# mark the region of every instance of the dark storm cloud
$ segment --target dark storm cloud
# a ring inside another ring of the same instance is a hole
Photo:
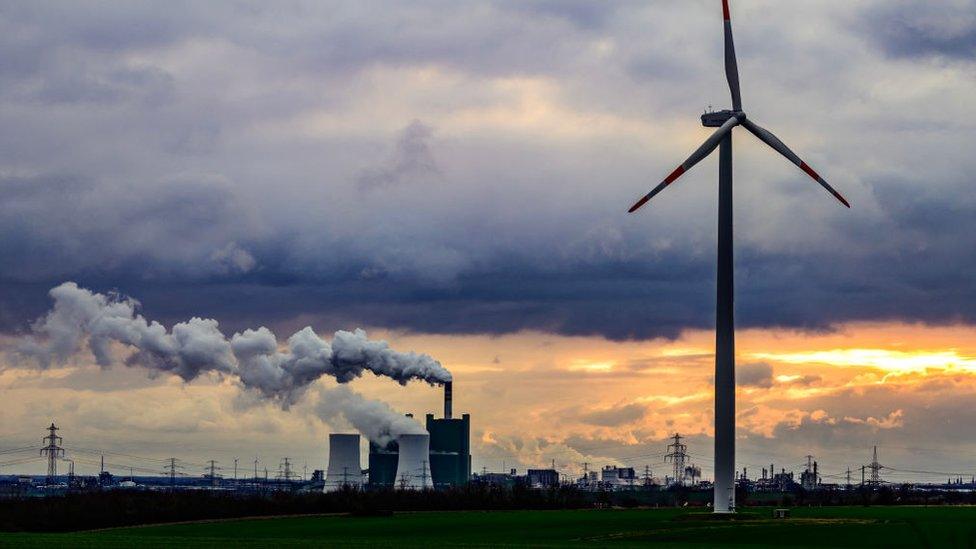
[[[16,4],[0,11],[0,232],[0,322],[6,330],[22,329],[46,308],[45,291],[69,278],[95,290],[136,294],[154,316],[168,322],[194,315],[218,318],[230,331],[262,323],[297,329],[296,317],[311,318],[322,331],[365,325],[439,333],[503,333],[527,329],[624,339],[675,337],[684,329],[711,327],[714,315],[714,162],[705,162],[638,216],[623,211],[703,138],[694,114],[727,94],[719,72],[720,24],[711,4],[682,2],[429,2],[384,5],[349,3],[128,5],[109,9],[99,4]],[[969,189],[971,131],[965,124],[971,78],[960,74],[944,88],[898,95],[903,86],[875,86],[860,75],[875,66],[911,82],[948,80],[928,63],[890,68],[884,56],[852,46],[892,25],[853,30],[836,23],[871,16],[914,22],[939,16],[933,10],[876,3],[856,8],[797,3],[790,14],[740,7],[741,66],[762,119],[853,198],[854,211],[843,211],[787,164],[743,137],[737,184],[737,301],[739,325],[824,329],[848,320],[976,321],[976,292],[967,275],[976,268],[976,204]],[[777,30],[790,15],[807,17],[823,36],[814,45]],[[811,87],[808,73],[828,71],[833,77]],[[951,36],[966,36],[966,20],[960,15]]]
[[[969,0],[945,2],[919,2],[896,0],[879,4],[866,12],[857,25],[888,55],[900,57],[917,57],[936,56],[968,61],[973,61],[976,53],[976,2]]]
[[[224,180],[206,176],[182,177],[154,182],[150,185],[108,185],[65,176],[0,178],[0,230],[5,236],[0,242],[0,254],[5,260],[3,278],[8,285],[67,277],[72,273],[97,277],[103,276],[139,279],[176,276],[207,277],[225,272],[234,264],[246,266],[241,250],[225,236],[231,231],[242,234],[250,230],[238,231],[250,224],[248,208],[238,203]]]
[[[383,166],[375,167],[362,173],[358,179],[360,187],[366,190],[400,183],[410,178],[436,175],[439,171],[430,149],[429,142],[434,130],[419,120],[415,120],[402,130],[397,140],[396,147],[394,154]]]

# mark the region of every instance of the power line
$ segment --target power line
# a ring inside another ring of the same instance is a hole
[[[20,448],[12,448],[0,450],[0,455],[5,454],[23,453],[25,452],[32,451],[36,450],[36,445],[34,446],[28,446]]]

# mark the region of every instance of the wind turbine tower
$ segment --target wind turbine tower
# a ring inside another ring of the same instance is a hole
[[[722,0],[724,21],[725,71],[731,94],[732,109],[705,113],[701,118],[703,126],[718,128],[688,159],[630,208],[629,212],[634,212],[715,150],[720,147],[716,317],[715,410],[715,475],[713,508],[715,513],[730,513],[735,511],[735,440],[734,292],[733,275],[733,213],[732,130],[740,125],[797,166],[818,183],[846,207],[850,208],[849,202],[777,137],[748,118],[742,107],[739,78],[731,25],[729,0]]]

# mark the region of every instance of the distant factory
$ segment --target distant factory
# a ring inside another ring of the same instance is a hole
[[[470,414],[463,414],[460,419],[453,418],[453,387],[451,382],[444,383],[444,417],[438,420],[431,412],[426,415],[426,434],[403,434],[386,444],[369,443],[368,468],[363,472],[360,465],[360,435],[330,434],[330,456],[324,490],[331,491],[347,488],[356,489],[363,487],[372,490],[395,489],[445,489],[466,485],[471,477],[470,426]]]

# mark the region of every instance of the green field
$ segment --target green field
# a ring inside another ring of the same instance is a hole
[[[750,546],[831,547],[973,547],[976,542],[976,507],[831,507],[792,509],[792,519],[771,520],[767,509],[748,510],[751,518],[742,517],[734,522],[709,520],[691,511],[671,509],[399,513],[390,517],[315,516],[207,522],[128,528],[72,534],[0,534],[0,547],[42,546],[67,547],[279,547],[302,546],[346,547],[381,546],[401,548],[443,546],[629,547],[656,544],[685,547]]]

